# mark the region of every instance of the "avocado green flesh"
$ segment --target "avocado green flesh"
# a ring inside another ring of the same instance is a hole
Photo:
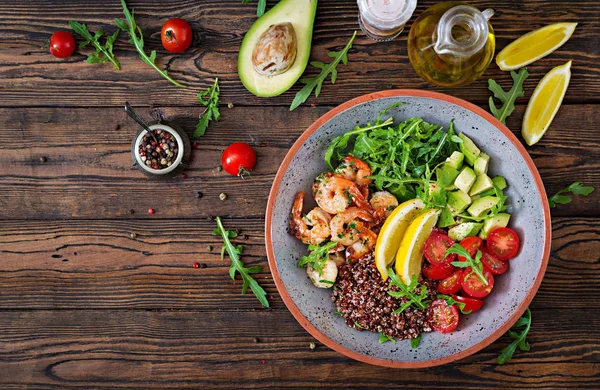
[[[253,94],[260,97],[270,97],[279,95],[291,88],[303,73],[308,63],[310,54],[313,28],[317,5],[317,0],[282,0],[255,22],[245,36],[241,45],[238,57],[238,74],[244,86]],[[254,68],[252,61],[252,53],[261,35],[271,26],[288,22],[293,25],[297,40],[297,51],[296,58],[292,66],[284,73],[273,76],[260,75]]]

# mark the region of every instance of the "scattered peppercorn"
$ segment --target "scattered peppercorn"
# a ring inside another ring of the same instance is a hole
[[[266,361],[265,360],[261,360],[261,364],[264,364],[262,365],[266,364]]]
[[[200,267],[199,263],[195,262],[193,265],[194,268],[199,268]]]
[[[316,344],[313,342],[312,341],[309,345],[309,347],[312,351],[313,350],[316,348]]]
[[[227,195],[225,193],[221,193],[219,196],[219,198],[221,201],[225,201],[227,199]]]
[[[244,234],[245,235],[241,235],[240,238],[242,240],[248,240],[248,236]]]
[[[230,103],[227,104],[227,107],[230,109],[234,108],[234,104],[230,102]]]
[[[135,210],[134,209],[130,209],[129,212],[129,213],[133,215],[135,212]]]
[[[201,263],[200,266],[200,268],[204,269],[208,267],[207,266],[205,263]]]
[[[149,208],[148,210],[148,214],[152,215],[153,213],[154,215],[155,211],[153,208]]]
[[[182,173],[181,176],[182,179],[184,180],[188,178],[188,175],[186,173]]]
[[[135,233],[131,233],[130,235],[131,239],[135,239],[137,238],[137,234]]]
[[[253,342],[255,343],[259,343],[260,339],[259,341],[259,338],[255,337],[254,339],[253,337]]]
[[[45,163],[47,160],[48,159],[44,156],[43,156],[39,158],[39,160],[41,163]]]
[[[207,248],[208,251],[212,251],[212,249],[213,249],[211,245],[208,245]]]
[[[203,193],[199,191],[198,191],[195,196],[199,199],[203,197]]]
[[[197,142],[193,142],[192,146],[193,146],[194,149],[197,149],[198,147],[198,143]]]

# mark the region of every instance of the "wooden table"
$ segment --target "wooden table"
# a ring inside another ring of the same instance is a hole
[[[517,352],[510,363],[500,367],[494,360],[510,340],[505,336],[477,354],[456,363],[424,370],[392,370],[355,362],[318,343],[313,351],[308,345],[315,341],[291,316],[278,295],[267,266],[263,235],[266,200],[275,172],[292,142],[318,117],[340,103],[366,93],[393,88],[421,88],[445,92],[487,108],[487,77],[509,86],[511,77],[493,65],[482,79],[463,89],[438,89],[418,79],[407,59],[406,34],[390,43],[376,43],[359,34],[335,85],[325,84],[320,97],[289,113],[288,108],[298,87],[276,98],[258,99],[245,90],[237,77],[236,57],[241,39],[255,19],[255,5],[242,5],[239,0],[130,0],[139,24],[145,32],[147,49],[158,49],[161,64],[176,79],[191,86],[186,90],[176,88],[139,60],[123,34],[115,48],[123,70],[115,71],[110,64],[88,65],[82,52],[62,61],[40,48],[53,32],[67,29],[69,19],[113,32],[112,19],[123,16],[118,0],[3,1],[0,7],[0,253],[0,386],[15,388],[297,388],[509,388],[600,388],[600,130],[600,3],[596,1],[474,1],[479,8],[493,7],[498,49],[532,29],[556,21],[579,21],[574,37],[558,51],[530,66],[524,97],[507,124],[520,138],[520,124],[527,101],[539,79],[552,67],[573,59],[573,77],[563,105],[546,137],[530,150],[550,195],[576,180],[598,187],[594,193],[553,210],[552,253],[546,276],[532,305],[531,352]],[[222,120],[212,125],[195,149],[188,177],[165,182],[149,181],[131,166],[130,144],[136,128],[121,109],[127,99],[149,120],[151,113],[179,122],[191,135],[201,109],[195,94],[211,85],[217,76],[221,82]],[[223,217],[226,227],[243,231],[244,263],[265,267],[257,277],[268,293],[272,309],[263,309],[252,294],[241,295],[241,282],[228,279],[229,261],[219,258],[220,239],[211,235],[216,214]],[[326,61],[326,50],[340,50],[358,27],[356,1],[320,0],[314,32],[312,58]],[[236,140],[253,144],[260,160],[251,178],[244,181],[218,171],[222,149]],[[190,21],[198,42],[184,55],[170,55],[160,46],[159,31],[164,20],[178,16]],[[417,15],[436,1],[419,1]],[[195,269],[194,261],[207,266]],[[229,197],[219,201],[221,191]]]

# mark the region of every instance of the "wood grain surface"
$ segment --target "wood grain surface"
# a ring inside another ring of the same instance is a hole
[[[140,61],[123,34],[114,48],[123,70],[83,63],[90,49],[78,50],[73,57],[59,61],[41,47],[53,32],[68,29],[68,20],[84,22],[92,29],[115,30],[111,20],[122,15],[119,0],[5,1],[0,2],[0,292],[0,388],[52,389],[139,388],[365,389],[369,388],[452,389],[600,389],[600,209],[600,190],[553,210],[553,241],[548,271],[531,306],[533,318],[529,353],[517,352],[511,362],[501,367],[495,359],[510,340],[505,336],[475,355],[454,363],[425,370],[393,370],[352,361],[315,341],[292,317],[279,296],[269,272],[264,245],[264,213],[268,192],[280,163],[295,140],[312,122],[338,104],[366,93],[393,88],[419,88],[445,92],[487,108],[489,77],[508,87],[511,77],[492,64],[482,79],[463,89],[439,89],[418,79],[407,59],[406,34],[389,43],[372,42],[360,32],[335,85],[326,83],[318,99],[313,98],[294,112],[287,110],[298,85],[278,98],[260,99],[245,91],[237,76],[237,52],[244,34],[255,19],[256,4],[242,5],[240,0],[128,0],[144,33],[147,50],[158,50],[159,63],[190,89],[177,89]],[[575,36],[556,52],[530,66],[524,92],[507,124],[518,137],[527,99],[540,79],[551,68],[573,59],[573,74],[565,102],[543,140],[529,149],[550,195],[576,180],[600,188],[600,98],[600,1],[576,1],[511,0],[470,2],[481,9],[493,7],[497,50],[527,31],[557,21],[578,21]],[[159,117],[177,122],[191,135],[202,109],[195,95],[212,84],[216,76],[221,82],[221,122],[212,124],[194,152],[187,179],[179,177],[167,182],[149,181],[131,165],[130,142],[137,129],[121,111],[128,99],[147,120]],[[340,50],[358,27],[355,0],[320,0],[310,58],[325,61],[327,50]],[[218,214],[227,228],[240,230],[244,264],[264,266],[256,278],[267,292],[272,308],[264,310],[252,294],[241,295],[241,283],[228,277],[229,260],[220,260],[220,239],[211,235]],[[259,162],[251,178],[243,181],[217,170],[224,147],[239,140],[254,146]],[[193,48],[181,55],[168,54],[160,44],[159,27],[170,17],[187,18],[196,33]],[[420,0],[415,15],[437,2]],[[221,192],[228,194],[227,201],[218,200]]]

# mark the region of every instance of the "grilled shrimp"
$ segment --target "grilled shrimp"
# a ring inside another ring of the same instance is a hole
[[[312,268],[310,264],[307,267],[307,274],[309,278],[312,282],[317,288],[328,288],[332,287],[336,279],[338,274],[338,270],[337,266],[334,261],[329,259],[324,262],[322,275],[316,270]]]
[[[355,207],[351,207],[342,213],[336,215],[331,219],[330,224],[331,240],[346,246],[351,245],[360,239],[360,236],[363,232],[363,230],[368,230],[364,224],[358,220],[361,220],[369,222],[373,221],[373,217],[369,211]]]
[[[342,212],[348,208],[352,203],[356,204],[359,208],[370,209],[370,205],[355,183],[347,179],[333,175],[330,171],[318,176],[313,185],[313,195],[319,207],[330,214],[337,214]]]
[[[329,224],[332,218],[328,213],[317,207],[312,210],[303,218],[302,213],[304,202],[304,192],[300,191],[296,196],[293,204],[290,222],[290,232],[306,244],[312,244],[317,245],[321,243],[331,235]]]
[[[369,201],[372,208],[374,212],[376,219],[381,221],[385,220],[398,205],[397,198],[392,194],[386,191],[379,191],[374,193],[371,197]]]
[[[353,156],[346,156],[342,161],[340,165],[336,168],[335,173],[337,175],[343,177],[356,183],[364,197],[368,199],[369,191],[369,186],[373,180],[367,177],[372,175],[372,171],[369,165],[363,161]]]
[[[362,222],[357,222],[357,225],[363,225],[359,227],[360,231],[359,236],[357,241],[347,247],[345,255],[346,255],[346,260],[350,261],[357,260],[368,253],[372,252],[377,240],[377,235],[372,231],[364,226]]]

